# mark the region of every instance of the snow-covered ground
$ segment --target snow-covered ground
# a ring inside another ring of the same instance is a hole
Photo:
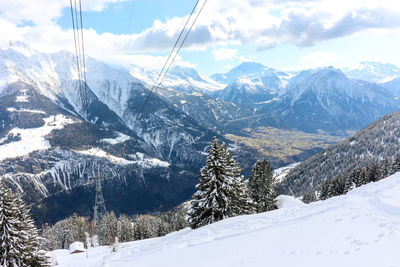
[[[289,197],[281,196],[278,203],[281,209],[261,214],[234,217],[196,230],[186,229],[168,235],[164,237],[119,244],[115,253],[111,247],[90,248],[87,257],[86,253],[69,255],[68,250],[59,250],[52,253],[54,262],[61,266],[130,266],[151,267],[168,266],[179,267],[214,266],[223,267],[246,266],[256,267],[275,266],[339,266],[343,267],[366,266],[392,267],[400,266],[400,172],[377,183],[371,183],[356,189],[345,195],[307,205]]]
[[[34,151],[41,150],[45,150],[51,148],[49,141],[45,139],[45,136],[51,133],[52,130],[58,129],[62,129],[65,125],[70,124],[77,123],[73,119],[65,117],[64,115],[56,115],[44,119],[45,124],[43,126],[36,128],[30,128],[26,129],[14,128],[10,130],[9,134],[20,137],[20,140],[0,145],[0,161],[9,158],[13,158],[27,155]],[[3,137],[0,141],[6,141]]]
[[[297,162],[274,170],[274,178],[276,182],[280,182],[284,179],[291,169],[292,169],[301,163],[302,162]]]

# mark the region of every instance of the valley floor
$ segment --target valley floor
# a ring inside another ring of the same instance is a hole
[[[69,255],[67,250],[52,251],[53,261],[60,266],[124,266],[157,267],[161,266],[188,267],[205,266],[209,267],[260,266],[339,266],[343,267],[366,266],[392,267],[400,266],[400,172],[376,183],[371,183],[356,189],[345,195],[307,205],[285,196],[279,196],[280,209],[267,213],[235,217],[196,230],[186,229],[158,238],[118,244],[116,252],[112,252],[112,247],[98,247],[89,249],[87,259],[85,253]]]

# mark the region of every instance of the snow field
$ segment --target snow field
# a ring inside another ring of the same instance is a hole
[[[364,266],[382,266],[393,267],[400,266],[400,172],[389,178],[362,186],[344,196],[340,196],[306,205],[285,195],[278,198],[280,209],[265,213],[235,217],[194,230],[188,228],[168,235],[164,237],[119,244],[116,252],[111,252],[111,247],[102,247],[90,248],[88,258],[84,255],[69,255],[63,250],[53,251],[53,258],[61,266],[139,266],[172,266],[177,267],[216,266],[220,267],[249,266],[255,267],[260,266],[338,266],[345,267]]]
[[[156,158],[146,158],[144,154],[139,152],[133,155],[129,155],[135,160],[127,160],[127,159],[115,156],[99,148],[92,148],[88,150],[74,150],[74,152],[81,154],[98,157],[104,158],[111,162],[122,165],[137,164],[143,167],[143,168],[162,167],[168,167],[171,165],[167,162],[163,161]]]
[[[39,150],[45,150],[51,148],[50,143],[45,138],[46,135],[50,134],[52,130],[58,129],[62,129],[66,125],[75,123],[75,121],[62,115],[56,115],[44,119],[45,123],[42,127],[25,129],[15,128],[10,131],[9,134],[13,134],[15,136],[19,135],[21,140],[1,145],[0,148],[0,161],[9,158],[14,158],[23,156],[27,155],[32,152]]]

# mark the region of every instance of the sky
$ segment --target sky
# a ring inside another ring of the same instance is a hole
[[[231,0],[199,0],[197,12],[204,2],[207,1],[184,46],[176,60],[176,64],[192,67],[205,74],[222,73],[244,61],[256,61],[270,67],[287,70],[312,68],[331,65],[339,68],[356,66],[360,61],[378,61],[384,63],[390,63],[400,66],[400,4],[394,0]],[[85,47],[87,55],[112,64],[127,66],[132,64],[154,69],[161,67],[195,4],[197,0],[82,0]],[[15,0],[11,1],[0,1],[0,43],[6,43],[11,40],[21,41],[38,50],[45,52],[64,50],[74,51],[73,35],[70,10],[70,2],[66,0]]]

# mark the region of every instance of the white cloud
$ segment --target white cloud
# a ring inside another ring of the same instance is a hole
[[[219,48],[212,51],[214,58],[216,61],[227,60],[231,60],[236,58],[238,50],[234,49],[223,48]]]
[[[67,0],[8,0],[4,1],[0,1],[0,13],[2,18],[16,24],[20,24],[26,22],[31,22],[36,25],[40,25],[54,23],[55,19],[60,18],[62,14],[63,8],[70,8],[70,2]],[[87,11],[102,11],[107,5],[111,3],[127,1],[128,0],[86,0],[82,2],[82,10]]]
[[[367,31],[380,32],[400,28],[400,5],[393,4],[393,0],[296,0],[276,0],[272,1],[256,0],[230,0],[228,5],[224,0],[208,1],[186,42],[184,48],[192,50],[203,50],[208,47],[222,47],[230,45],[251,44],[259,50],[268,49],[281,44],[290,43],[301,47],[314,45],[319,42]],[[73,37],[72,30],[64,30],[55,23],[60,18],[64,8],[69,8],[69,1],[53,0],[13,0],[11,1],[0,1],[0,41],[16,40],[24,42],[39,50],[51,52],[63,49],[74,51]],[[99,33],[92,29],[84,30],[86,51],[88,55],[101,59],[111,61],[130,61],[133,57],[126,54],[162,52],[169,52],[188,16],[184,17],[175,17],[162,21],[156,20],[151,27],[139,33],[128,35],[120,35],[109,33]],[[83,2],[83,10],[101,11],[106,8],[108,4],[127,0],[87,0]],[[213,51],[214,59],[219,60],[226,60],[232,58],[243,60],[248,60],[238,56],[235,49],[220,48]],[[146,64],[145,56],[136,56],[135,60],[141,61]],[[305,57],[304,61],[308,64],[314,64],[311,57]],[[151,65],[158,65],[158,59],[149,61]],[[25,22],[33,22],[32,26],[22,26]]]
[[[374,29],[382,30],[400,28],[400,7],[393,7],[393,1],[384,0],[380,1],[367,0],[363,1],[357,0],[349,1],[345,0],[285,1],[231,0],[229,6],[222,0],[208,1],[188,39],[186,46],[195,47],[203,47],[219,45],[223,46],[233,44],[255,44],[259,50],[267,49],[283,43],[291,43],[301,47],[310,46],[321,41],[348,36],[358,32]],[[158,21],[150,28],[132,37],[129,42],[130,49],[149,51],[158,51],[167,49],[175,39],[187,17],[176,17],[164,22]]]
[[[331,52],[325,52],[319,51],[307,55],[300,58],[301,68],[314,68],[327,66],[331,65],[335,65],[342,60],[342,57]]]

